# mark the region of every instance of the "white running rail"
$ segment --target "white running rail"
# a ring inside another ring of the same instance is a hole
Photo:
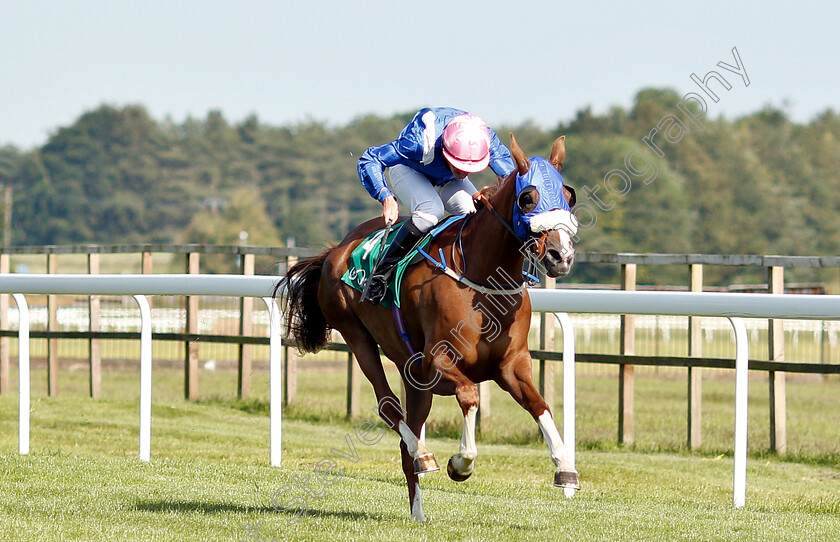
[[[564,436],[571,460],[575,459],[575,421],[574,334],[568,312],[728,317],[736,332],[736,378],[733,506],[744,507],[746,490],[748,341],[743,318],[813,319],[840,320],[840,296],[682,292],[633,292],[623,291],[530,289],[533,312],[555,312],[564,334]],[[271,464],[279,467],[281,460],[281,370],[280,313],[271,295],[277,278],[263,276],[216,275],[120,275],[0,274],[0,292],[12,293],[20,311],[20,454],[29,452],[29,391],[28,310],[23,294],[93,295],[135,295],[144,321],[141,331],[141,369],[140,458],[148,462],[150,453],[151,360],[151,324],[146,295],[212,295],[262,298],[268,307],[270,318],[270,390]]]
[[[738,294],[732,293],[682,292],[655,292],[584,290],[557,290],[531,289],[530,294],[533,312],[575,312],[596,313],[728,317],[735,331],[736,343],[736,383],[733,492],[733,506],[739,508],[745,506],[746,488],[748,376],[749,343],[743,317],[790,319],[840,319],[840,295]],[[574,389],[568,389],[564,385],[564,420],[574,419]],[[570,322],[560,318],[564,339],[574,333]],[[575,438],[564,427],[565,439]],[[566,404],[572,410],[571,415],[565,411]],[[569,452],[574,457],[573,443]]]
[[[270,321],[270,460],[271,466],[280,466],[282,457],[282,373],[281,316],[272,295],[277,278],[265,276],[213,275],[103,275],[51,274],[2,274],[0,278],[0,292],[13,294],[19,310],[19,454],[29,454],[30,419],[29,309],[24,294],[93,295],[133,295],[140,309],[141,325],[139,444],[139,458],[144,461],[150,461],[151,441],[152,337],[151,313],[147,295],[208,295],[262,298],[268,308]]]

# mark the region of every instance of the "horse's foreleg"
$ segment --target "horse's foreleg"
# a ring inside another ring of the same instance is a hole
[[[402,441],[406,446],[406,450],[413,462],[413,469],[416,474],[437,471],[439,467],[434,455],[419,439],[419,428],[415,431],[404,421],[400,421],[398,427],[398,433],[400,434]]]
[[[541,431],[549,449],[551,458],[556,466],[554,481],[555,486],[571,489],[580,490],[579,476],[571,462],[567,451],[558,431],[552,413],[547,408],[537,419]]]
[[[513,397],[523,408],[529,412],[538,424],[549,449],[551,460],[556,466],[554,485],[562,488],[580,489],[579,476],[573,465],[557,428],[552,414],[547,404],[533,383],[531,372],[531,362],[530,355],[526,354],[504,367],[497,381],[499,385]]]
[[[464,420],[462,435],[458,454],[451,456],[447,466],[447,471],[450,478],[455,481],[463,481],[469,478],[473,471],[477,455],[476,434],[476,417],[478,410],[478,389],[474,383],[467,381],[456,387],[456,397],[462,409]]]

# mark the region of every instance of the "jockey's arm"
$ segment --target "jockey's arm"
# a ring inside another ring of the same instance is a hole
[[[383,204],[383,218],[387,224],[395,224],[399,217],[398,201],[385,182],[384,169],[404,162],[405,158],[397,151],[397,141],[382,146],[368,148],[359,160],[358,171],[362,184],[372,196]]]
[[[509,150],[499,139],[497,135],[493,130],[488,128],[490,136],[490,161],[489,166],[497,175],[499,179],[504,179],[515,170],[515,164]]]
[[[358,163],[358,173],[362,184],[373,198],[382,203],[393,194],[387,186],[384,173],[384,169],[404,162],[404,157],[397,151],[396,142],[392,142],[385,145],[368,148],[362,155]]]

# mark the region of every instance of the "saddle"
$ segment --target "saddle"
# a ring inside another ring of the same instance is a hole
[[[381,254],[385,252],[392,241],[398,229],[397,223],[383,245],[382,238],[386,230],[382,229],[375,231],[363,240],[351,253],[348,263],[348,268],[341,280],[361,293],[367,281]],[[424,258],[422,251],[429,244],[431,240],[453,223],[464,218],[466,215],[455,215],[449,217],[429,232],[397,265],[390,277],[387,294],[380,304],[387,308],[400,307],[400,287],[403,275],[408,267],[415,264]]]

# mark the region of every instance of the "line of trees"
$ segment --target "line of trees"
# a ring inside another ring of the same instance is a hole
[[[236,244],[242,231],[249,232],[248,243],[276,245],[293,236],[299,246],[323,245],[340,240],[353,225],[379,214],[380,208],[361,186],[356,175],[356,161],[365,148],[392,140],[415,111],[389,117],[365,116],[337,128],[315,121],[280,127],[262,124],[255,115],[233,125],[217,110],[200,119],[155,121],[142,106],[113,107],[105,105],[83,114],[72,125],[58,129],[41,148],[25,151],[9,146],[0,147],[0,184],[14,188],[14,210],[8,239],[15,245],[151,242]],[[597,224],[581,233],[580,250],[619,252],[671,252],[835,255],[840,253],[840,116],[829,109],[806,124],[792,122],[782,110],[768,107],[733,121],[722,117],[704,119],[705,130],[692,129],[678,143],[657,142],[665,156],[654,157],[658,172],[654,183],[634,182],[632,189],[618,198],[601,189],[602,208],[614,201],[608,211],[599,213]],[[624,166],[624,159],[682,98],[672,89],[644,89],[638,93],[630,110],[616,107],[601,115],[582,108],[572,120],[547,130],[529,122],[514,126],[493,126],[501,135],[513,130],[526,153],[546,155],[555,136],[567,134],[566,181],[577,188],[580,201],[595,202],[584,195],[604,182],[605,173]],[[613,271],[590,268],[574,274],[577,280],[608,280]],[[486,171],[473,178],[479,187],[494,180]],[[721,271],[721,279],[737,270]],[[652,283],[663,277],[648,276]]]

